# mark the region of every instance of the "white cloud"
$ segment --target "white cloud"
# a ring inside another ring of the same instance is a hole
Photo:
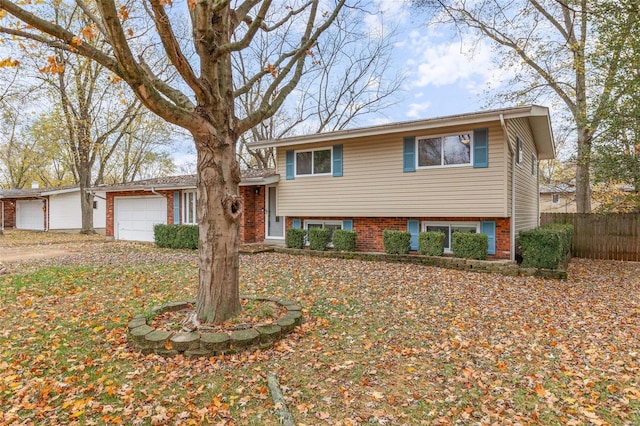
[[[423,87],[431,85],[436,87],[453,84],[461,83],[466,86],[470,81],[481,85],[495,78],[501,72],[492,61],[492,53],[489,45],[481,41],[476,45],[471,41],[451,41],[439,44],[434,44],[427,39],[421,37],[413,44],[417,54],[412,61],[415,70],[411,75],[412,80],[409,84],[410,87]]]
[[[412,103],[408,105],[408,109],[405,115],[409,118],[419,118],[425,116],[424,112],[430,108],[432,102],[425,101],[420,103]]]

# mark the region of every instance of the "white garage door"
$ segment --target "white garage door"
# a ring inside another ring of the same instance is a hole
[[[155,224],[166,224],[167,212],[167,203],[164,197],[149,196],[147,197],[116,197],[114,201],[114,227],[115,239],[121,240],[138,241],[154,241],[154,237],[153,228]]]
[[[44,230],[44,200],[20,200],[16,202],[16,228],[28,230]]]

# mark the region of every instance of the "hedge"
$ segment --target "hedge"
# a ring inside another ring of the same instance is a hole
[[[350,231],[339,229],[334,231],[333,236],[333,246],[336,251],[346,251],[351,252],[356,251],[356,239],[357,235],[355,231]]]
[[[184,249],[198,249],[198,225],[156,224],[154,227],[154,238],[155,242],[158,247]]]
[[[518,239],[522,256],[522,266],[549,269],[557,269],[570,252],[572,236],[573,236],[573,226],[569,224],[549,224],[532,230],[520,231]]]
[[[425,232],[419,232],[419,252],[421,255],[434,256],[442,256],[444,252],[444,247],[445,235],[443,232],[433,231],[429,231]]]
[[[454,257],[465,258],[480,260],[487,260],[488,243],[488,239],[487,235],[479,233],[455,232],[452,236],[451,246]]]
[[[305,237],[307,233],[304,229],[291,228],[286,230],[285,243],[286,247],[291,248],[300,249],[304,248],[305,242]]]
[[[390,254],[407,254],[410,249],[410,244],[411,234],[405,231],[383,230],[383,244],[385,253]]]
[[[311,250],[324,251],[327,247],[331,240],[331,230],[324,228],[312,228],[308,231],[309,239],[309,245]]]

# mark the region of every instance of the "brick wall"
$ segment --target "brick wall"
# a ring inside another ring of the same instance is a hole
[[[243,213],[240,225],[240,239],[242,243],[252,243],[264,241],[265,235],[265,186],[240,186],[240,194],[243,204]]]
[[[156,195],[148,191],[124,191],[120,192],[106,192],[106,236],[114,236],[114,197],[129,197],[152,196]],[[173,215],[174,211],[173,207],[174,191],[156,191],[167,198],[167,224],[173,224]]]
[[[353,218],[349,217],[298,217],[304,225],[304,219],[313,220],[336,220],[353,219],[353,229],[357,234],[356,247],[358,251],[371,252],[382,252],[384,251],[382,234],[385,229],[407,231],[407,220],[412,219],[421,221],[464,222],[470,221],[477,222],[488,220],[492,220],[496,222],[496,255],[488,258],[501,259],[510,259],[510,218],[487,218],[483,217],[475,218],[444,218],[440,217],[400,218],[380,217],[376,218],[366,217],[357,217]],[[288,229],[292,227],[293,218],[286,217],[286,228]]]
[[[1,201],[0,207],[4,204],[4,228],[15,228],[16,224],[15,207],[15,199],[5,199]],[[0,211],[0,215],[2,214]]]

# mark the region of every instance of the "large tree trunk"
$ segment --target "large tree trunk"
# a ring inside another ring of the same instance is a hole
[[[577,131],[578,135],[577,146],[576,186],[576,205],[577,213],[591,213],[591,193],[590,176],[591,140],[591,135],[589,131],[583,127],[578,127]]]
[[[197,164],[197,212],[199,228],[199,284],[196,305],[197,320],[204,323],[221,323],[239,314],[241,310],[239,294],[239,227],[242,210],[241,200],[239,196],[240,170],[235,153],[236,139],[230,135],[217,136],[211,135],[194,135],[198,153]]]
[[[81,208],[81,216],[82,224],[80,234],[94,234],[96,233],[93,222],[93,196],[87,189],[91,187],[90,180],[90,176],[80,170],[79,177],[80,198]]]

